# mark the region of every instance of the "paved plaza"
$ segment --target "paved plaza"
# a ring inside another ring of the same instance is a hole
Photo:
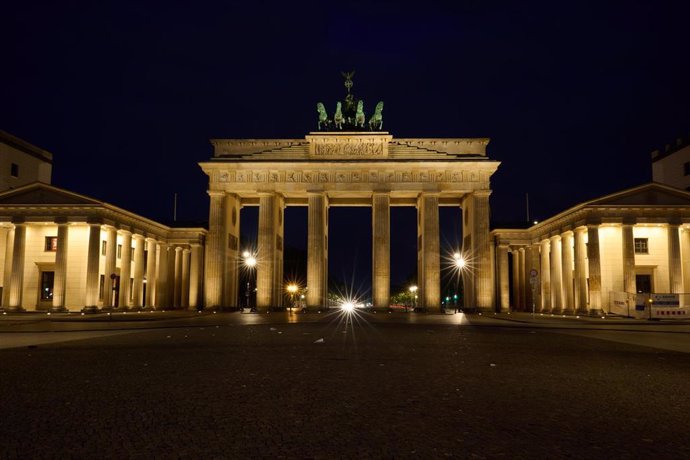
[[[4,387],[0,399],[0,458],[598,458],[690,458],[688,383],[690,379],[690,324],[619,319],[542,317],[525,314],[502,315],[344,314],[339,312],[250,314],[228,313],[155,312],[106,315],[7,315],[0,317],[0,373]]]

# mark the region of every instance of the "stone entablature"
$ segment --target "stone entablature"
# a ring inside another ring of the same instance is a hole
[[[302,160],[316,159],[383,160],[400,156],[406,159],[453,159],[457,157],[465,157],[479,159],[486,156],[486,148],[489,142],[489,138],[395,138],[387,132],[364,133],[360,132],[318,132],[309,134],[303,139],[211,139],[214,150],[214,159],[239,160],[249,158],[268,161],[278,155],[281,159]]]

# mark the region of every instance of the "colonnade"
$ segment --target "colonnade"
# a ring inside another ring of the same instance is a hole
[[[86,259],[79,262],[84,267],[85,277],[82,304],[86,310],[97,310],[99,306],[105,309],[180,308],[194,309],[199,305],[202,286],[202,271],[203,247],[201,243],[182,243],[168,242],[160,238],[97,222],[77,223],[59,217],[53,222],[57,227],[57,242],[55,251],[52,306],[51,311],[67,311],[66,297],[68,276],[67,269],[70,252],[70,229],[75,225],[88,225],[86,248]],[[34,299],[23,299],[25,264],[34,264],[34,260],[26,260],[27,243],[26,239],[27,227],[33,223],[16,220],[6,233],[2,307],[8,310],[25,310],[24,305],[31,305]],[[83,251],[72,252],[84,255]]]
[[[210,216],[206,258],[205,287],[205,304],[206,308],[237,307],[239,296],[237,279],[240,266],[239,229],[239,211],[244,202],[242,197],[233,193],[210,190]],[[275,192],[261,192],[258,199],[259,211],[257,261],[257,308],[262,309],[281,307],[283,300],[283,216],[286,203],[283,195]],[[493,284],[488,227],[488,198],[490,191],[481,190],[466,195],[456,204],[463,209],[467,251],[474,259],[474,267],[465,284],[466,303],[488,310],[493,308]],[[439,223],[440,193],[418,193],[416,201],[418,238],[418,306],[431,310],[440,310],[441,298]],[[308,309],[320,309],[328,305],[328,221],[329,195],[325,191],[306,192],[303,202],[308,208],[307,269],[306,305]],[[391,193],[378,190],[370,195],[372,211],[372,302],[375,309],[388,309],[390,302],[390,219]]]
[[[496,252],[498,296],[502,312],[510,310],[509,284],[512,284],[512,307],[518,310],[534,311],[542,313],[602,315],[604,302],[608,302],[608,291],[603,293],[602,278],[602,257],[600,243],[600,223],[588,223],[568,230],[550,234],[534,239],[529,243],[498,241]],[[690,229],[684,229],[677,223],[662,223],[667,228],[668,242],[668,278],[669,293],[683,293],[683,265],[681,259],[683,252],[690,261]],[[634,220],[625,220],[620,225],[621,232],[622,288],[626,293],[636,294],[635,251],[633,234]],[[512,283],[509,283],[509,252],[512,257]],[[535,276],[531,276],[535,269]]]

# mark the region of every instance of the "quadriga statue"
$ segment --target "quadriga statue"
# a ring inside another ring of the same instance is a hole
[[[365,116],[363,106],[363,102],[364,101],[360,100],[357,103],[357,108],[355,118],[355,126],[358,127],[362,127],[363,129],[365,122]]]
[[[339,100],[336,105],[336,110],[334,116],[334,124],[336,128],[341,129],[344,121],[344,119],[342,111],[342,104]]]
[[[327,127],[328,123],[328,118],[326,110],[324,104],[320,102],[317,103],[318,121],[318,130],[321,130],[322,126]]]

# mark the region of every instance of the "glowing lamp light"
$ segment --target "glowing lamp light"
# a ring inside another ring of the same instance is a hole
[[[296,293],[298,289],[297,285],[293,284],[291,284],[287,286],[287,290],[290,294],[294,294]]]
[[[257,261],[255,257],[251,256],[250,256],[245,259],[245,263],[247,267],[252,268],[256,266]]]
[[[251,255],[249,251],[245,251],[242,253],[242,257],[246,259],[250,257]]]
[[[341,309],[346,312],[353,312],[355,308],[355,307],[354,303],[350,302],[346,302],[342,304]]]
[[[455,252],[453,256],[455,263],[456,267],[460,269],[464,268],[466,266],[466,262],[462,254],[458,252]]]

